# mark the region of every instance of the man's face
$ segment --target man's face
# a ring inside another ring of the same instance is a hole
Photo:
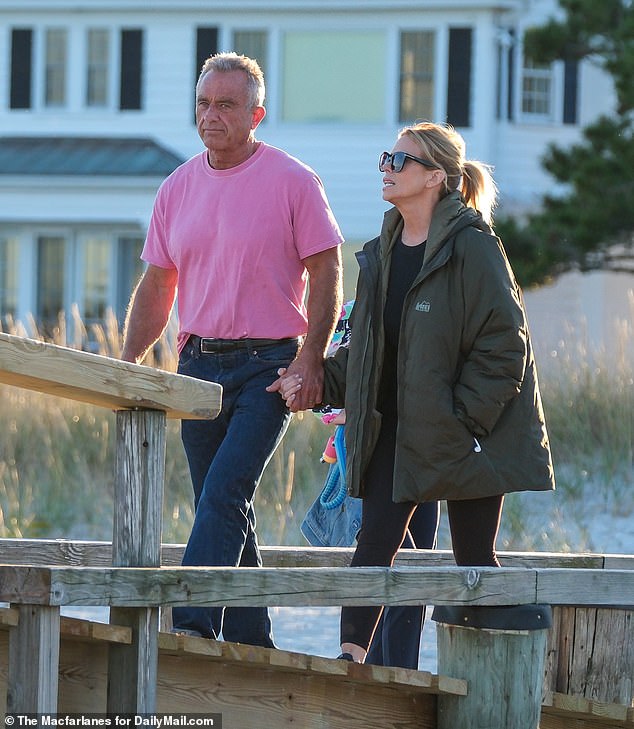
[[[256,128],[265,113],[263,107],[250,107],[246,73],[238,70],[225,72],[213,71],[207,73],[197,84],[196,111],[197,130],[203,142],[212,154],[228,155],[239,154],[245,147],[250,138],[251,131]]]

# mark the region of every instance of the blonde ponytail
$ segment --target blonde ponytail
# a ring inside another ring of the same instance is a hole
[[[492,175],[490,166],[476,160],[466,160],[463,164],[462,178],[460,188],[461,193],[467,205],[478,210],[486,222],[491,226],[493,217],[493,212],[497,204],[498,189]]]
[[[446,174],[445,187],[446,193],[460,191],[467,205],[478,210],[487,223],[491,225],[493,212],[497,203],[498,190],[492,175],[490,166],[475,160],[465,160],[465,143],[463,138],[451,125],[422,122],[402,129],[399,136],[407,134],[418,144],[424,157],[438,165]]]

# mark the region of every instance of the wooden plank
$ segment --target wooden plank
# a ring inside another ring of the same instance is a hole
[[[10,629],[6,708],[9,713],[53,713],[57,712],[60,631],[60,612],[58,607],[23,605],[17,607],[19,614],[18,625]]]
[[[594,701],[578,696],[571,696],[556,692],[546,692],[543,699],[540,729],[614,729],[623,727],[629,729],[634,729],[634,708],[628,706],[611,704],[604,702]]]
[[[0,539],[0,563],[7,564],[60,565],[88,566],[111,565],[112,551],[110,542],[57,539]],[[497,552],[504,567],[556,568],[621,569],[634,569],[634,555],[614,555],[537,552]],[[354,550],[346,548],[328,548],[277,546],[261,546],[264,567],[325,567],[348,566]],[[446,550],[401,550],[397,556],[395,566],[412,566],[441,567],[454,565],[453,554]],[[185,545],[163,543],[161,547],[161,564],[165,566],[180,566]]]
[[[13,565],[56,565],[79,566],[112,566],[112,542],[59,539],[0,539],[0,564]]]
[[[114,513],[112,559],[115,566],[132,567],[160,567],[160,559],[165,461],[166,429],[166,413],[159,411],[121,411],[117,413],[114,502],[118,505]],[[113,646],[109,652],[109,671],[107,708],[109,712],[152,713],[156,710],[156,685],[158,665],[158,608],[144,607],[135,608],[113,608],[110,612],[110,622],[130,626],[133,636],[132,644]]]
[[[581,569],[577,570],[555,569],[536,570],[537,579],[536,602],[557,605],[579,605],[615,607],[634,607],[634,573],[630,571],[606,569],[601,570]]]
[[[407,686],[408,690],[437,694],[442,693],[461,696],[467,695],[467,685],[465,681],[445,676],[437,676],[429,672],[398,668],[359,664],[277,649],[266,648],[222,641],[214,641],[190,636],[161,633],[159,642],[162,652],[168,652],[205,656],[210,660],[218,660],[228,663],[307,674],[326,674],[337,677],[341,681],[361,681],[396,686]]]
[[[617,607],[634,603],[634,572],[627,570],[589,570],[498,568],[483,567],[409,568],[368,567],[346,568],[267,568],[191,567],[163,568],[23,567],[0,565],[0,600],[21,603],[59,605],[107,605],[123,607],[150,607],[182,605],[266,605],[273,606],[407,604],[469,605],[504,605],[540,603]]]
[[[345,681],[337,671],[319,671],[312,665],[304,672],[265,662],[255,653],[250,662],[238,657],[236,651],[228,651],[223,655],[208,655],[197,650],[174,650],[173,638],[182,636],[160,635],[169,645],[160,651],[157,711],[169,713],[222,713],[223,725],[236,729],[293,726],[310,729],[361,729],[370,726],[436,729],[436,696],[417,685],[367,681],[367,675],[356,681],[348,672],[345,662],[305,655],[309,665],[314,660],[345,670]],[[62,639],[60,654],[59,711],[73,713],[105,712],[107,669],[107,646],[101,642],[92,644],[74,639]],[[0,630],[0,667],[7,661],[7,633]],[[4,711],[3,703],[6,680],[0,669],[0,712]],[[224,646],[214,641],[191,639],[199,643]],[[269,651],[271,655],[285,652]]]
[[[0,333],[0,382],[19,387],[117,410],[122,409],[147,408],[165,411],[170,418],[207,419],[216,417],[220,410],[222,389],[220,385],[149,367],[18,336]]]
[[[208,640],[188,635],[159,632],[159,650],[164,652],[187,653],[217,657],[222,656],[222,643],[219,641]]]
[[[40,604],[51,605],[51,586],[50,582],[51,574],[49,568],[12,565],[8,566],[0,565],[0,601],[19,604]]]
[[[419,729],[436,729],[436,697],[432,694],[421,693],[403,686],[396,688],[362,678],[356,681],[342,679],[335,674],[306,674],[229,661],[203,662],[191,656],[160,655],[158,711],[197,712],[203,705],[222,714],[223,725],[236,729],[296,726],[305,729],[365,729],[369,726],[388,727],[415,727]]]
[[[111,644],[108,653],[108,672],[107,713],[156,713],[157,699],[158,656],[158,631],[159,613],[158,608],[111,608],[110,619],[120,625],[130,626],[132,633],[132,641],[129,645]]]
[[[13,627],[18,625],[19,619],[19,612],[18,608],[2,607],[0,610],[0,626],[5,627]]]
[[[159,711],[222,712],[225,723],[232,717],[232,727],[265,726],[254,718],[266,697],[277,703],[264,713],[276,712],[272,726],[286,726],[289,722],[302,727],[338,729],[347,727],[345,713],[339,709],[346,705],[368,723],[373,707],[379,703],[379,714],[384,720],[387,707],[396,706],[395,717],[403,718],[403,711],[412,712],[404,726],[426,729],[435,729],[435,696],[421,693],[417,685],[402,684],[398,690],[384,684],[375,685],[365,681],[342,681],[337,670],[323,670],[324,666],[339,668],[344,661],[272,650],[269,668],[256,656],[246,671],[240,669],[241,656],[232,660],[229,654],[222,654],[224,643],[170,634],[160,634],[161,651],[159,665]],[[107,644],[102,641],[79,641],[74,634],[61,635],[59,683],[59,712],[104,712],[106,703],[107,665]],[[542,707],[540,729],[634,729],[634,709],[547,692]],[[0,713],[5,713],[6,669],[8,654],[8,630],[0,631]],[[319,699],[325,712],[318,721],[316,714]],[[297,661],[306,667],[306,676],[297,667]],[[328,710],[334,694],[336,710]],[[262,681],[267,689],[263,694],[258,693]],[[366,693],[375,695],[374,704],[368,700]],[[439,682],[448,677],[431,677]],[[343,664],[344,675],[348,677],[347,666]],[[281,686],[289,690],[287,695],[281,692]],[[214,663],[219,668],[210,670]],[[395,725],[386,721],[385,726]]]
[[[563,694],[571,694],[591,700],[614,704],[631,705],[634,698],[634,648],[633,611],[604,608],[587,608],[569,606],[554,608],[553,628],[549,637],[549,661],[545,675],[545,689]]]
[[[571,715],[567,712],[561,712],[550,707],[542,707],[539,729],[632,729],[634,724],[628,722],[624,722],[587,715]]]
[[[634,556],[630,555],[612,554],[607,554],[603,556],[604,562],[604,568],[609,569],[632,569],[632,565],[634,564]]]
[[[418,604],[422,601],[437,604],[513,604],[534,602],[536,577],[532,570],[484,568],[387,568],[379,567],[357,568],[266,568],[188,567],[155,569],[145,568],[110,568],[30,567],[0,566],[0,601],[9,595],[17,602],[21,601],[15,585],[19,583],[32,603],[60,605],[107,605],[129,607],[189,604],[194,605],[325,605]]]
[[[60,622],[60,629],[61,633],[64,638],[74,638],[91,642],[102,641],[108,643],[119,643],[128,645],[132,643],[132,631],[130,627],[89,621],[81,619],[62,616]]]

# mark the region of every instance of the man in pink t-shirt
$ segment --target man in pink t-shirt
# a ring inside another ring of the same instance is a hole
[[[322,361],[342,305],[341,234],[316,173],[299,161],[280,150],[255,140],[254,132],[264,115],[264,79],[257,62],[232,52],[211,56],[203,66],[196,88],[196,125],[206,150],[182,165],[165,180],[158,191],[142,257],[149,265],[132,295],[125,326],[122,359],[139,362],[165,330],[177,293],[179,372],[223,385],[223,410],[214,421],[182,421],[182,437],[192,478],[196,511],[183,565],[258,566],[262,564],[255,531],[254,495],[262,473],[285,431],[291,415],[280,395],[266,390],[282,367],[302,378],[301,410],[321,402],[323,379]],[[268,609],[245,606],[238,608],[173,608],[174,631],[274,647]]]

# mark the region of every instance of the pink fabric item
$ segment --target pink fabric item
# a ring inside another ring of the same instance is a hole
[[[180,351],[190,334],[224,339],[296,337],[306,333],[307,320],[304,302],[307,278],[302,259],[339,245],[343,238],[329,206],[322,184],[315,172],[283,151],[261,142],[256,152],[241,165],[227,170],[214,170],[207,163],[206,151],[190,159],[171,174],[159,188],[142,256],[143,260],[158,267],[178,269],[178,311],[179,323],[178,346]]]

